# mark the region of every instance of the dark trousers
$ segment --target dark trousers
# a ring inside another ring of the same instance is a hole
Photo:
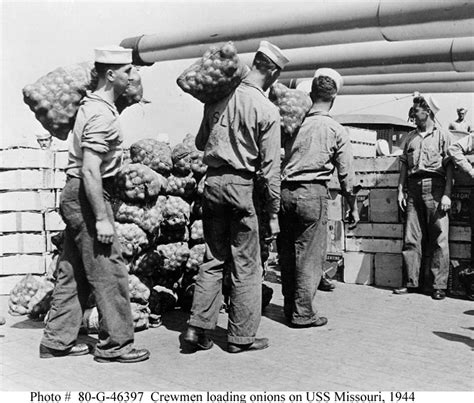
[[[122,257],[119,242],[115,236],[112,244],[104,244],[97,241],[94,214],[86,196],[82,180],[75,178],[69,178],[61,195],[60,212],[66,224],[63,251],[59,258],[57,283],[53,292],[52,305],[41,343],[48,347],[59,350],[68,349],[75,344],[88,298],[91,292],[95,298],[99,314],[99,340],[95,349],[95,355],[99,357],[116,357],[133,349],[134,331],[129,297],[128,272]],[[110,202],[106,201],[107,212],[113,222],[113,215]]]
[[[440,202],[444,192],[445,182],[443,178],[429,178],[419,179],[409,178],[408,185],[407,212],[403,251],[402,251],[404,267],[404,279],[407,287],[422,287],[426,289],[446,289],[449,270],[449,219],[448,214],[440,210]],[[429,273],[423,273],[420,283],[420,270],[422,266],[422,258],[424,254],[429,260],[424,266],[429,269]],[[427,250],[423,254],[423,244]]]
[[[215,170],[209,169],[206,180],[203,197],[203,227],[205,239],[213,256],[219,261],[229,263],[231,274],[228,332],[228,341],[237,344],[248,344],[254,341],[261,318],[261,289],[262,269],[260,257],[258,222],[253,202],[253,174],[221,169]],[[223,264],[210,263],[201,266],[196,283],[189,325],[212,330],[216,325],[222,299]]]
[[[282,204],[279,217],[280,225],[280,234],[278,238],[278,246],[284,302],[284,313],[288,320],[295,324],[303,325],[312,323],[318,319],[316,300],[317,289],[322,276],[327,246],[327,210],[328,194],[326,186],[320,183],[282,182],[281,200]]]
[[[469,210],[470,217],[471,237],[471,267],[474,271],[474,187],[472,187],[470,191]]]

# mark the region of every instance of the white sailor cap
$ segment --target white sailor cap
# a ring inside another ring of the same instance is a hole
[[[458,109],[457,107],[457,112],[466,113],[467,113],[468,110],[464,107],[459,107]]]
[[[320,77],[321,76],[325,76],[330,77],[334,81],[336,85],[337,91],[338,92],[342,89],[343,85],[343,79],[341,75],[335,70],[330,68],[320,68],[316,70],[314,74],[314,78]]]
[[[95,62],[106,64],[128,64],[132,63],[132,49],[129,49],[114,45],[110,46],[100,47],[94,49],[95,57]]]
[[[433,96],[430,95],[425,98],[425,99],[430,108],[434,115],[435,115],[439,112],[441,108],[440,108],[438,103]]]
[[[284,69],[285,66],[289,63],[289,59],[284,56],[281,49],[267,41],[260,41],[259,47],[257,51],[263,53],[275,63],[280,69]]]
[[[53,136],[50,133],[45,131],[46,132],[37,133],[36,136],[37,140],[42,140],[51,138]]]

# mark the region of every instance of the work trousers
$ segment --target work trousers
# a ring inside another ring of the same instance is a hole
[[[281,194],[281,210],[279,215],[280,229],[278,240],[278,247],[282,286],[282,291],[284,298],[284,312],[287,319],[293,324],[302,325],[310,324],[318,319],[318,314],[316,300],[317,289],[322,276],[327,246],[327,214],[328,192],[324,183],[291,182],[283,182]]]
[[[471,236],[471,267],[474,271],[474,186],[472,186],[470,190],[469,209],[470,220]]]
[[[238,344],[253,344],[261,319],[261,295],[262,269],[260,257],[258,222],[253,201],[253,173],[244,172],[222,169],[209,169],[205,183],[203,198],[203,224],[204,236],[212,254],[220,263],[210,262],[201,266],[196,282],[189,325],[207,329],[215,328],[222,302],[223,261],[229,265],[231,274],[228,332],[228,342]]]
[[[409,178],[408,183],[407,211],[403,250],[404,280],[407,286],[412,288],[421,287],[428,291],[432,289],[446,289],[449,270],[449,218],[447,213],[441,210],[440,203],[445,187],[445,180],[441,178]],[[430,260],[424,265],[429,271],[420,275],[423,254]],[[427,248],[424,254],[423,246]]]
[[[60,212],[66,224],[63,251],[59,257],[57,282],[53,292],[52,305],[41,343],[48,347],[59,350],[65,350],[75,345],[87,301],[91,292],[95,298],[99,315],[99,324],[98,341],[94,354],[98,357],[109,358],[119,356],[130,351],[133,347],[134,331],[129,297],[128,272],[122,257],[120,245],[116,234],[112,244],[103,244],[97,240],[95,225],[95,217],[85,192],[83,181],[77,178],[69,178],[61,195]],[[110,202],[105,199],[108,217],[113,223],[113,214]]]

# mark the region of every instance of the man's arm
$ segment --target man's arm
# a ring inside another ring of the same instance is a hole
[[[398,202],[399,208],[403,211],[405,211],[407,202],[406,203],[406,198],[404,190],[405,188],[407,178],[407,174],[408,170],[406,163],[402,161],[400,165],[400,172],[398,184]]]
[[[334,163],[338,173],[338,177],[341,187],[341,193],[347,201],[349,206],[349,220],[351,229],[355,228],[359,220],[359,214],[357,205],[357,201],[355,189],[355,174],[353,168],[353,157],[352,148],[349,135],[345,128],[342,130],[336,132],[336,147],[337,147],[334,159]]]
[[[90,203],[96,219],[96,223],[97,239],[104,244],[112,243],[114,232],[114,224],[110,220],[108,216],[103,194],[102,179],[100,169],[103,159],[103,155],[88,148],[83,148],[83,161],[82,174],[85,190],[88,200]]]
[[[470,134],[470,135],[464,137],[458,141],[452,144],[448,148],[448,154],[452,159],[455,165],[468,174],[474,179],[474,168],[465,156],[473,151],[473,139],[474,135]]]
[[[281,185],[280,166],[281,143],[280,122],[279,112],[275,112],[275,115],[260,125],[260,135],[258,139],[258,143],[260,155],[260,168],[262,175],[266,182],[268,206],[267,207],[270,217],[270,228],[273,236],[279,233],[278,214],[280,207],[280,189]]]
[[[206,145],[209,137],[209,129],[207,123],[207,106],[205,106],[203,116],[199,130],[195,140],[195,144],[198,150],[203,151],[204,151]]]

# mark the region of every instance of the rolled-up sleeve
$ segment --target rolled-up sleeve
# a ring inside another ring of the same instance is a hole
[[[452,159],[455,165],[464,171],[474,177],[474,168],[467,159],[466,155],[473,152],[473,139],[474,135],[470,135],[466,136],[454,143],[449,146],[448,150],[448,154]]]
[[[204,111],[203,116],[199,130],[195,139],[195,144],[197,149],[201,151],[205,151],[204,150],[209,137],[209,128],[207,122],[208,111],[208,107],[207,104],[204,108]]]
[[[342,194],[345,196],[349,196],[354,195],[355,177],[353,166],[353,154],[349,134],[345,128],[336,131],[336,151],[334,160],[334,164],[337,169]]]
[[[261,121],[260,126],[259,144],[260,164],[260,169],[266,185],[268,198],[267,199],[268,203],[267,207],[269,214],[277,214],[280,208],[280,188],[281,184],[280,167],[281,140],[280,123],[280,116],[276,110],[268,118]]]
[[[441,148],[441,152],[443,159],[442,163],[444,166],[450,162],[451,161],[451,157],[449,154],[449,148],[452,142],[452,136],[450,132],[445,130],[441,130],[440,136],[442,141]]]
[[[112,142],[117,140],[117,132],[113,128],[113,122],[107,115],[94,115],[89,119],[84,127],[81,139],[81,148],[88,148],[98,153],[106,153],[110,151]]]

